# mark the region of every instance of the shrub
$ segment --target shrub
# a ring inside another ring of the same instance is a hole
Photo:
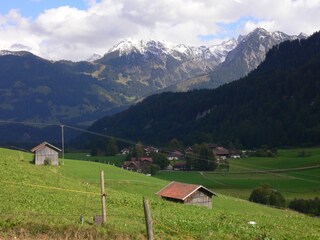
[[[301,150],[302,151],[298,151],[298,157],[307,157],[311,156],[311,153],[309,151]]]
[[[52,165],[52,159],[50,158],[45,158],[44,161],[44,165],[49,166],[47,165]]]
[[[151,175],[155,175],[160,169],[158,165],[152,164],[150,168],[150,173]]]
[[[280,192],[274,189],[270,188],[270,186],[268,185],[261,185],[261,186],[253,190],[249,198],[249,201],[257,203],[275,206],[281,207],[285,207],[286,203],[285,199],[284,198]]]
[[[320,199],[316,197],[317,198],[311,199],[295,199],[289,203],[289,208],[300,212],[317,216],[320,216]]]

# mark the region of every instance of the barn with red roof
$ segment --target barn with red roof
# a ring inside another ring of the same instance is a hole
[[[184,204],[191,205],[205,206],[209,208],[212,208],[212,196],[217,196],[217,194],[206,188],[201,185],[188,184],[184,183],[176,182],[172,182],[158,192],[156,194],[167,200],[175,202],[179,202]]]

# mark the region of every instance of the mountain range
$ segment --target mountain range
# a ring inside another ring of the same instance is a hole
[[[31,53],[23,51],[15,52],[4,50],[0,51],[0,113],[2,121],[25,121],[41,123],[59,123],[88,126],[94,121],[100,118],[120,111],[152,94],[162,91],[184,91],[200,88],[214,88],[222,84],[238,79],[257,67],[264,58],[268,49],[282,41],[305,38],[306,35],[292,36],[279,32],[270,33],[263,29],[258,28],[247,35],[225,41],[218,45],[194,47],[181,44],[174,44],[152,40],[138,40],[130,39],[124,40],[113,47],[103,56],[94,55],[87,61],[78,62],[64,61],[52,61],[38,57]]]
[[[222,143],[227,146],[232,145],[248,147],[259,147],[266,144],[271,147],[286,146],[316,145],[320,143],[320,31],[305,39],[299,39],[283,42],[273,48],[267,53],[266,58],[259,66],[245,77],[214,89],[205,89],[179,93],[164,93],[154,95],[122,112],[110,117],[102,118],[88,129],[95,132],[100,132],[104,129],[108,129],[108,134],[122,138],[162,146],[175,137],[186,144],[206,142],[213,142]],[[90,145],[94,143],[98,144],[97,139],[85,137],[78,139],[78,143]]]

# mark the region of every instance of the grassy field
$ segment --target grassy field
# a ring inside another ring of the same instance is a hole
[[[263,206],[235,198],[223,195],[214,198],[212,210],[207,208],[170,203],[158,198],[155,193],[168,183],[167,181],[123,170],[111,165],[85,161],[65,160],[63,167],[37,166],[31,164],[32,158],[31,154],[4,149],[0,149],[0,194],[0,239],[146,239],[142,200],[143,196],[148,197],[150,201],[156,239],[320,239],[320,223],[318,219],[287,210],[281,210]],[[99,174],[102,169],[105,173],[107,200],[107,224],[103,227],[95,227],[92,223],[92,217],[101,212],[100,204]],[[84,216],[85,222],[82,226],[79,222],[80,215]],[[249,225],[248,221],[255,221],[257,225]]]
[[[107,156],[91,156],[89,153],[85,152],[77,152],[75,153],[65,153],[65,157],[66,159],[79,160],[85,161],[94,162],[104,163],[117,166],[122,166],[122,165],[125,160],[125,155]]]
[[[313,149],[304,149],[308,156],[303,157],[299,157],[300,149],[286,150],[279,150],[276,158],[269,158],[251,157],[240,159],[233,159],[229,161],[230,167],[229,172],[234,174],[223,173],[219,174],[207,172],[160,172],[155,176],[161,179],[171,181],[175,180],[184,182],[201,184],[220,193],[244,199],[248,199],[253,189],[262,184],[268,184],[282,193],[287,200],[295,198],[309,198],[320,197],[320,149],[315,148]],[[255,173],[255,171],[263,170],[282,169],[288,169],[308,167],[318,165],[319,168],[306,170],[289,171],[274,173],[270,172],[264,173]]]

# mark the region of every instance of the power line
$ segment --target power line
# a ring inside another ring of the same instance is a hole
[[[9,124],[19,124],[32,125],[47,126],[60,126],[60,123],[55,123],[57,124],[51,123],[44,123],[36,122],[20,121],[4,120],[0,120],[0,123]]]
[[[52,126],[63,127],[78,131],[96,136],[105,138],[110,139],[112,138],[120,142],[126,143],[131,145],[135,145],[138,143],[137,142],[130,140],[113,136],[108,135],[95,132],[77,127],[61,124],[63,123],[55,123],[57,124],[51,123],[39,123],[35,122],[17,121],[8,121],[0,120],[0,123],[4,123],[11,124],[9,123],[20,124],[33,125]],[[195,158],[200,161],[205,161],[209,163],[215,163],[215,161],[211,159],[202,157],[200,155],[192,153],[191,156]],[[167,150],[163,147],[156,146],[156,148],[161,149],[162,152],[167,153],[167,154],[172,152],[168,150]],[[142,147],[148,147],[153,145],[148,145],[140,143]]]

